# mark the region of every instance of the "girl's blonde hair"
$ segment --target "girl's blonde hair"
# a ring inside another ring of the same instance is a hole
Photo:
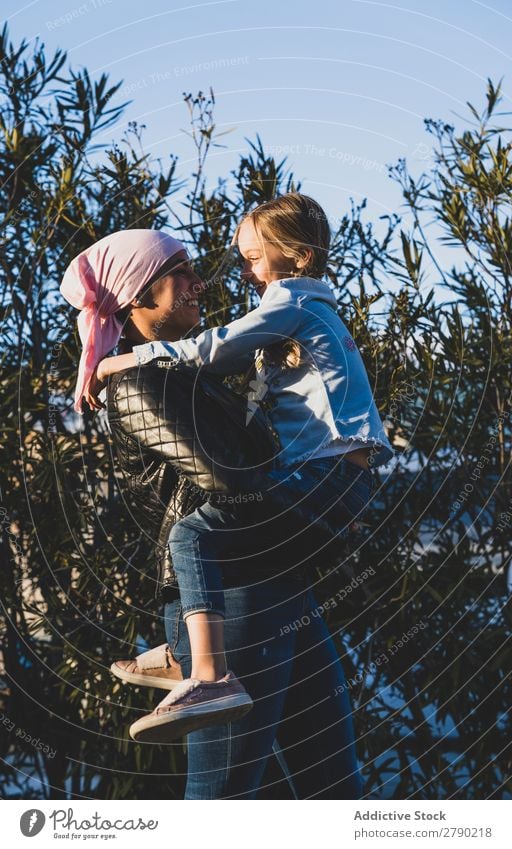
[[[330,230],[326,214],[318,203],[308,196],[294,191],[259,205],[245,216],[237,226],[233,241],[237,242],[240,228],[245,221],[251,220],[261,240],[270,243],[281,251],[284,256],[289,257],[296,263],[300,260],[306,262],[300,269],[296,267],[292,274],[296,276],[306,276],[321,278],[326,270],[330,241]]]
[[[326,271],[330,242],[330,230],[326,214],[320,205],[310,197],[294,191],[259,205],[245,216],[236,228],[233,243],[238,240],[239,231],[244,221],[251,220],[260,239],[264,242],[268,242],[280,250],[283,255],[293,260],[296,268],[291,271],[291,276],[307,276],[320,279]],[[271,359],[282,367],[298,367],[301,361],[299,344],[292,339],[266,347],[266,352],[270,355]],[[297,267],[298,260],[302,262],[301,267]]]

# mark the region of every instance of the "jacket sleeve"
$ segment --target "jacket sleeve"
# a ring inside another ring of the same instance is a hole
[[[241,374],[248,371],[248,370],[254,362],[254,352],[237,357],[233,360],[230,358],[217,358],[214,363],[209,363],[207,367],[207,371],[212,374],[222,377]],[[193,362],[182,360],[177,356],[172,354],[175,343],[161,342],[157,342],[133,347],[145,348],[154,345],[156,350],[155,357],[147,361],[154,364],[161,360],[165,360],[165,365],[163,362],[160,364],[168,366],[175,364],[181,361],[194,366]],[[138,363],[139,366],[143,364]]]
[[[181,362],[217,371],[217,373],[230,373],[230,369],[236,368],[239,360],[256,351],[284,339],[289,339],[300,323],[300,307],[290,291],[276,286],[273,292],[271,284],[259,306],[242,317],[223,327],[218,327],[206,330],[195,338],[181,340],[174,342],[154,341],[132,348],[139,366],[144,365],[157,358],[170,358],[175,362]]]

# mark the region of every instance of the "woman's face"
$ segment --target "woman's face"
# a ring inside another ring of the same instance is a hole
[[[204,289],[204,283],[195,272],[186,252],[181,250],[175,257],[176,261],[171,270],[163,277],[156,281],[147,293],[143,296],[141,304],[132,303],[131,321],[140,335],[147,339],[159,339],[175,341],[196,326],[200,320],[199,299]]]
[[[279,248],[266,241],[262,241],[251,219],[247,218],[241,225],[238,236],[238,247],[244,260],[242,277],[252,283],[256,289],[257,293],[261,296],[269,284],[274,281],[293,276],[295,263],[293,259],[284,255]]]

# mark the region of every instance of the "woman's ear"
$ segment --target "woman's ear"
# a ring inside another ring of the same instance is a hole
[[[116,316],[118,320],[124,328],[130,320],[131,315],[134,310],[141,308],[144,304],[143,305],[144,295],[138,295],[123,307],[116,311]]]
[[[136,309],[143,307],[154,306],[154,301],[153,296],[155,287],[157,288],[159,283],[169,276],[168,274],[163,274],[159,279],[154,281],[150,286],[143,287],[142,291],[137,294],[131,301],[127,308]]]
[[[140,295],[134,298],[129,304],[129,308],[134,308],[136,309],[142,307],[143,305],[144,296]]]

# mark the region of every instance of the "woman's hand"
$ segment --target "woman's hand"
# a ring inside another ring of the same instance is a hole
[[[99,401],[98,395],[105,386],[110,375],[137,366],[136,359],[134,353],[129,353],[121,355],[105,358],[99,363],[93,372],[88,390],[84,397],[91,409],[95,410],[99,410],[105,407],[103,403]]]

